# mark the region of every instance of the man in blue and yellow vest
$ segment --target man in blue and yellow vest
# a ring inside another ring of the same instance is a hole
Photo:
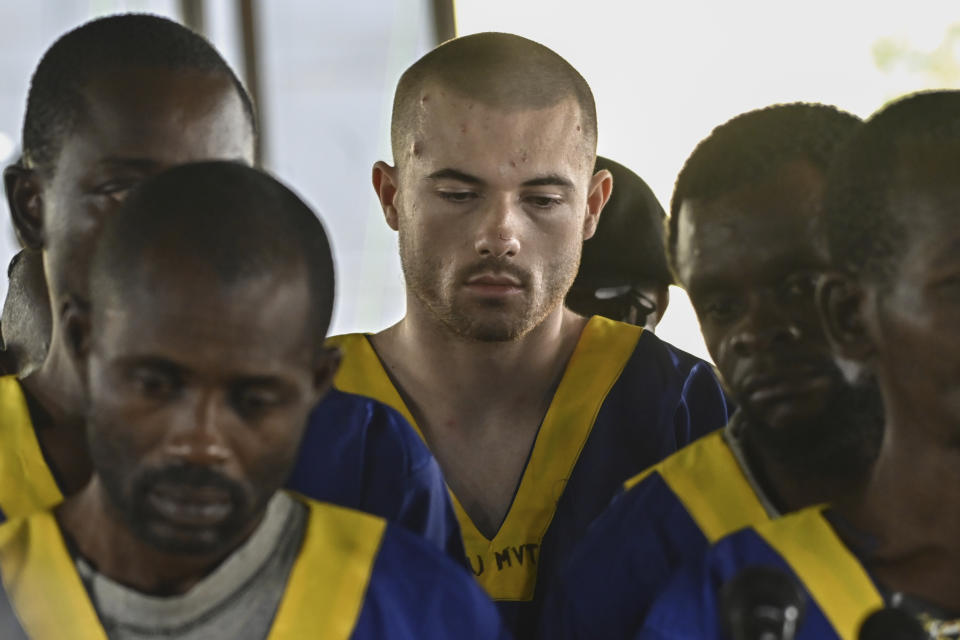
[[[583,242],[592,236],[613,184],[608,170],[594,171],[598,123],[593,96],[584,78],[561,56],[540,44],[511,34],[482,33],[451,40],[416,61],[401,77],[395,93],[391,133],[394,164],[375,162],[372,179],[388,225],[397,232],[406,288],[406,313],[398,323],[373,335],[352,334],[333,338],[344,354],[344,365],[334,382],[340,390],[371,396],[401,411],[420,432],[440,464],[450,488],[472,568],[519,638],[532,635],[542,597],[560,564],[625,480],[702,434],[719,428],[728,421],[726,400],[709,364],[670,346],[642,328],[596,316],[586,319],[564,307],[564,299],[577,273]]]
[[[203,37],[172,21],[153,15],[125,14],[96,19],[66,33],[47,50],[32,77],[23,127],[23,160],[5,169],[5,184],[14,226],[24,246],[42,253],[49,291],[49,307],[25,296],[9,301],[4,309],[35,320],[22,327],[38,333],[51,308],[58,309],[65,295],[85,296],[89,258],[103,221],[114,215],[129,191],[142,180],[176,164],[207,159],[226,159],[252,164],[257,140],[256,118],[249,96],[220,54]],[[290,479],[290,487],[312,497],[381,515],[429,539],[454,557],[464,558],[459,529],[438,464],[399,412],[365,398],[332,391],[314,411],[301,448],[301,459]],[[11,377],[0,379],[0,520],[54,504],[84,486],[91,471],[83,433],[79,384],[71,368],[55,314],[52,333],[40,336],[50,347],[40,368],[19,381]]]
[[[82,385],[93,474],[88,484],[57,507],[0,524],[0,574],[6,606],[15,613],[16,632],[36,640],[71,637],[98,638],[256,639],[265,638],[499,638],[502,633],[496,609],[466,570],[419,537],[380,518],[280,490],[296,461],[311,410],[330,387],[340,354],[323,344],[333,305],[333,263],[327,239],[318,217],[290,191],[265,174],[238,163],[206,162],[178,166],[145,181],[105,225],[91,261],[89,302],[73,298],[63,306],[61,326]]]
[[[884,606],[926,627],[909,637],[956,638],[960,625],[960,453],[960,334],[956,329],[960,311],[960,229],[958,222],[960,147],[960,92],[919,93],[893,103],[872,116],[848,143],[831,171],[825,198],[825,224],[830,253],[839,270],[819,286],[817,300],[832,349],[852,381],[879,385],[886,414],[883,446],[864,490],[839,497],[830,508],[815,507],[740,531],[716,543],[704,558],[679,573],[651,610],[640,638],[710,639],[723,637],[719,591],[747,566],[768,566],[804,585],[806,613],[794,637],[800,640],[858,639],[863,622]],[[896,637],[889,626],[878,623],[881,632],[870,637]]]
[[[673,198],[668,245],[672,263],[695,308],[707,346],[740,409],[725,429],[698,441],[628,482],[628,490],[599,518],[566,569],[544,615],[545,638],[630,638],[674,570],[684,561],[702,553],[710,543],[735,530],[851,491],[865,478],[878,446],[882,421],[875,390],[852,390],[835,364],[819,322],[814,299],[815,278],[830,266],[820,223],[826,174],[840,147],[861,125],[860,119],[825,104],[785,104],[745,113],[716,128],[691,154],[679,176]]]

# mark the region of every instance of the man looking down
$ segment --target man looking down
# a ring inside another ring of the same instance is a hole
[[[32,78],[23,130],[23,160],[5,171],[5,185],[15,228],[24,245],[42,251],[49,291],[49,307],[22,298],[20,316],[36,318],[35,326],[70,295],[86,297],[88,263],[101,227],[140,181],[176,164],[207,159],[235,160],[251,165],[258,135],[251,100],[229,66],[205,39],[182,26],[157,16],[126,14],[93,20],[62,36],[45,53]],[[439,468],[415,433],[395,411],[364,398],[333,392],[314,412],[301,449],[301,459],[290,479],[292,488],[312,497],[375,513],[427,537],[456,557],[463,558],[459,532]],[[78,383],[64,346],[56,312],[50,347],[41,368],[21,382],[9,377],[0,380],[0,517],[28,514],[34,508],[50,507],[85,485],[91,470],[82,430],[83,415]]]
[[[91,264],[89,305],[75,298],[65,304],[60,325],[83,388],[92,477],[85,487],[56,508],[0,524],[0,571],[6,596],[25,634],[35,640],[62,638],[74,632],[88,638],[258,639],[263,638],[497,638],[500,633],[496,610],[465,570],[417,536],[380,518],[279,491],[298,458],[298,448],[310,413],[330,385],[340,354],[322,345],[332,309],[334,277],[330,249],[319,220],[294,194],[268,176],[238,163],[212,162],[178,166],[144,182],[105,225]]]
[[[424,56],[404,73],[396,89],[391,134],[395,165],[376,162],[372,179],[388,225],[397,232],[407,291],[407,313],[400,322],[372,336],[346,335],[332,341],[344,351],[344,366],[334,383],[341,390],[372,396],[398,409],[418,428],[442,467],[453,496],[472,570],[501,608],[518,637],[531,636],[541,595],[560,562],[625,479],[702,434],[720,427],[727,419],[726,401],[708,363],[676,350],[640,328],[596,317],[588,320],[563,307],[564,298],[577,272],[583,241],[592,235],[612,185],[608,171],[595,172],[596,116],[592,93],[583,78],[562,58],[544,46],[510,34],[484,33],[452,40]]]

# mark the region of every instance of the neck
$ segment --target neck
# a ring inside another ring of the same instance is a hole
[[[500,342],[477,342],[454,334],[427,312],[420,310],[410,312],[397,324],[373,337],[373,344],[384,360],[391,375],[406,389],[430,389],[433,396],[450,399],[461,407],[460,413],[482,412],[513,401],[527,405],[551,395],[586,323],[585,319],[562,307],[558,307],[537,326],[517,340]]]
[[[101,574],[120,584],[148,595],[171,596],[185,593],[223,562],[226,557],[249,537],[259,520],[230,546],[210,553],[196,554],[174,553],[160,550],[137,537],[122,519],[110,501],[99,478],[95,475],[90,483],[79,493],[68,499],[57,508],[56,517],[65,537],[72,541],[78,553],[84,558]]]
[[[960,512],[954,507],[960,504],[960,443],[953,441],[933,441],[915,417],[905,429],[889,422],[883,445],[868,486],[859,499],[843,506],[858,527],[899,548],[918,547],[956,548],[955,540],[960,539]]]

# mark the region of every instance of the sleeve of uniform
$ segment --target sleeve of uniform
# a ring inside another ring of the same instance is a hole
[[[399,413],[384,404],[362,396],[332,390],[313,411],[301,445],[300,458],[286,486],[313,499],[330,502],[376,515],[401,526],[426,539],[458,561],[466,564],[459,527],[442,474],[436,461],[416,432]]]
[[[680,402],[675,414],[674,428],[679,446],[697,439],[724,426],[732,414],[733,408],[723,389],[712,367],[709,363],[697,359],[689,370],[682,388]]]
[[[595,638],[628,638],[637,629],[648,609],[669,579],[674,569],[684,558],[699,555],[707,545],[707,541],[685,509],[657,472],[653,472],[638,484],[616,498],[608,509],[594,522],[585,538],[578,546],[547,600],[541,626],[541,638],[548,639],[585,640]]]
[[[388,524],[371,576],[365,599],[352,638],[356,640],[388,639],[393,640],[497,640],[510,638],[493,603],[466,569],[403,530]]]

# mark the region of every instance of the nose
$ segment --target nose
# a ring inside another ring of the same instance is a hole
[[[512,257],[516,256],[520,247],[518,230],[520,214],[514,210],[514,206],[509,198],[505,197],[492,203],[486,210],[477,212],[482,218],[480,222],[475,243],[475,249],[480,256],[497,258]]]
[[[222,465],[231,457],[225,434],[228,427],[226,421],[230,419],[230,411],[223,399],[216,393],[200,394],[185,406],[179,417],[180,424],[175,425],[167,443],[167,454],[185,464],[214,467]]]
[[[780,313],[768,303],[757,304],[742,321],[731,339],[731,347],[735,354],[742,357],[753,355],[764,350],[773,349],[798,342],[802,336],[799,324],[796,319],[787,314]]]

